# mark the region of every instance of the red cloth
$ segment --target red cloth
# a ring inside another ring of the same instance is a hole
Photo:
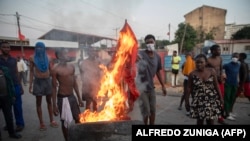
[[[131,39],[136,44],[131,45],[131,51],[129,55],[129,61],[126,63],[130,63],[128,64],[128,68],[125,68],[125,81],[128,85],[130,93],[130,100],[134,101],[139,97],[139,93],[136,87],[134,77],[135,79],[136,73],[136,62],[138,50],[138,45],[137,40],[131,28],[127,22],[128,21],[126,21],[124,26],[120,32],[125,34],[130,35]]]
[[[21,40],[25,40],[25,37],[21,32],[20,28],[18,31],[18,38]]]
[[[117,51],[114,58],[112,58],[112,62],[114,62],[120,59],[119,56],[124,56],[122,57],[127,59],[126,60],[124,63],[124,66],[126,67],[121,68],[121,71],[119,72],[118,73],[117,77],[122,76],[118,74],[123,72],[124,73],[123,76],[125,81],[128,85],[130,93],[129,99],[133,101],[134,101],[139,97],[139,93],[136,87],[134,77],[135,79],[136,73],[136,62],[138,50],[138,43],[134,33],[133,32],[126,20],[125,23],[123,27],[120,32],[120,34],[117,45]]]
[[[223,99],[224,97],[224,84],[223,83],[219,83],[219,88],[221,92]]]
[[[250,82],[246,82],[248,83],[244,83],[244,94],[246,97],[250,97]]]
[[[243,90],[244,88],[243,92],[242,89],[238,87],[237,93],[237,97],[240,96],[244,95],[246,97],[250,97],[250,82],[247,82],[243,84]]]

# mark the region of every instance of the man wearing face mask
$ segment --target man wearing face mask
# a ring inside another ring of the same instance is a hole
[[[154,76],[156,75],[162,87],[163,95],[166,96],[167,92],[161,76],[160,71],[162,69],[161,60],[160,56],[154,51],[155,49],[155,37],[150,34],[146,36],[144,40],[146,44],[146,50],[140,50],[138,55],[137,62],[137,86],[139,89],[140,96],[139,98],[139,102],[140,108],[144,123],[146,125],[151,124],[149,125],[154,125],[155,121],[156,107],[156,99],[154,81]]]
[[[232,61],[224,65],[223,66],[224,71],[225,69],[225,73],[227,77],[225,81],[225,86],[224,104],[224,108],[226,115],[226,119],[233,120],[235,120],[235,118],[233,114],[232,113],[233,104],[237,93],[238,83],[238,76],[240,67],[240,63],[238,61],[239,54],[237,53],[233,53],[232,56]]]

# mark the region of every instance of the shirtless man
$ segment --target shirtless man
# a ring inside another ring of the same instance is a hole
[[[223,73],[222,68],[222,57],[220,56],[221,52],[220,47],[219,45],[214,45],[210,47],[210,50],[212,55],[209,57],[208,58],[208,67],[211,67],[215,69],[217,76],[217,78],[219,85],[220,90],[223,97],[224,97],[224,80],[226,77],[227,76]],[[218,123],[222,124],[224,125],[228,123],[225,123],[223,116],[220,116],[218,119]]]
[[[80,110],[79,106],[83,108],[83,105],[79,92],[75,74],[75,68],[73,64],[68,64],[67,61],[69,60],[67,56],[67,50],[63,48],[62,49],[58,49],[56,52],[56,56],[59,60],[59,63],[54,65],[53,69],[52,70],[52,81],[53,91],[52,89],[53,109],[54,115],[57,116],[59,112],[60,114],[62,131],[65,139],[67,141],[68,139],[68,128],[70,124],[73,119],[75,120],[75,123],[80,123],[79,118]],[[74,93],[75,92],[76,94],[78,99],[78,103]]]
[[[30,58],[30,75],[29,88],[29,92],[35,96],[36,96],[36,104],[37,114],[39,119],[40,125],[40,131],[45,131],[46,127],[43,120],[41,103],[42,105],[42,97],[46,95],[46,99],[48,110],[50,121],[50,126],[53,127],[57,128],[58,124],[54,121],[53,117],[52,104],[52,89],[50,73],[52,67],[49,59],[46,53],[45,44],[41,42],[37,42],[35,46],[35,52],[34,56]]]
[[[100,84],[101,72],[101,70],[99,66],[100,65],[100,61],[97,58],[97,53],[95,50],[91,49],[90,49],[86,52],[88,52],[88,58],[84,60],[81,62],[80,63],[79,69],[80,69],[82,84],[82,96],[83,100],[86,100],[86,109],[97,111],[97,105],[96,96],[98,92]],[[91,106],[92,103],[92,108]]]

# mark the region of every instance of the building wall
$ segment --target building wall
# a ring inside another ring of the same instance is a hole
[[[225,24],[226,12],[228,12],[224,9],[208,6],[204,5],[204,6],[198,8],[190,12],[184,16],[185,18],[185,22],[191,25],[195,30],[200,31],[204,31],[205,33],[214,32],[214,39],[218,40],[223,39],[224,39],[225,29]],[[197,33],[200,34],[200,33],[201,32]]]
[[[243,52],[249,54],[250,54],[250,40],[214,40],[216,43],[220,45],[221,49],[221,54],[231,54],[235,52],[239,52],[237,53]]]
[[[240,53],[243,52],[249,54],[250,52],[250,50],[246,50],[245,48],[246,46],[250,46],[250,43],[242,43],[238,44],[234,44],[234,46],[232,46],[232,52],[236,52]]]
[[[245,27],[250,26],[250,24],[243,24],[237,25],[234,23],[230,24],[227,24],[225,27],[225,34],[224,39],[231,39],[231,36],[235,33],[241,29]]]
[[[161,59],[162,69],[160,72],[163,82],[166,82],[166,75],[164,67],[165,63],[165,57],[166,57],[168,52],[164,49],[162,50],[158,49],[160,50],[156,50],[156,52],[160,55]],[[154,78],[154,83],[156,84],[160,84],[159,80],[158,79],[156,75]]]
[[[248,39],[244,40],[211,40],[220,46],[221,48],[221,55],[225,55],[232,54],[234,52],[244,52],[248,54],[250,54],[250,40]],[[194,49],[195,54],[204,53],[203,50],[205,46],[204,44],[198,44]],[[209,51],[209,46],[208,49]],[[210,54],[210,51],[209,52]]]

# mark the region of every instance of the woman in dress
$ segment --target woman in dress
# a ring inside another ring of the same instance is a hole
[[[188,80],[188,91],[186,99],[186,103],[188,107],[190,106],[190,117],[193,118],[197,119],[197,125],[203,125],[205,120],[207,125],[212,125],[214,124],[214,120],[218,118],[221,114],[221,110],[223,103],[223,99],[220,91],[218,85],[215,69],[206,67],[207,61],[207,57],[203,54],[199,54],[195,59],[196,69],[190,73]],[[192,100],[190,105],[189,99],[190,94],[192,95]]]

